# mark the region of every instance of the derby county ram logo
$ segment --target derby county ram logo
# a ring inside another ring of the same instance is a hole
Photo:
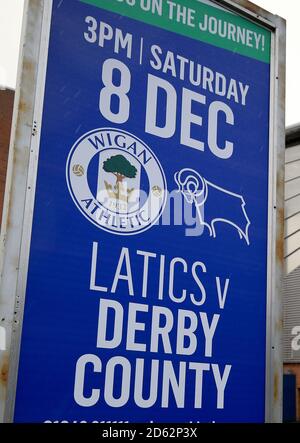
[[[66,171],[68,188],[75,203],[84,216],[98,227],[110,232],[127,235],[139,233],[151,227],[160,218],[166,202],[166,181],[163,171],[159,162],[147,145],[133,135],[123,131],[109,128],[95,130],[86,134],[78,140],[72,148],[68,158]]]

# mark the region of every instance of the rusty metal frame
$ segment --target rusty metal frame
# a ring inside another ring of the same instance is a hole
[[[43,104],[52,0],[25,0],[25,5],[18,79],[16,93],[3,216],[0,243],[0,326],[5,328],[7,335],[7,347],[5,351],[0,351],[0,422],[13,422],[19,356],[28,266],[39,147],[39,141]],[[270,135],[269,186],[268,253],[267,298],[265,422],[282,422],[282,285],[284,262],[284,163],[285,141],[285,21],[246,0],[210,0],[218,5],[237,13],[269,29],[272,33],[271,77],[270,86]]]
[[[43,97],[42,75],[46,68],[45,54],[47,53],[48,37],[45,30],[45,24],[50,22],[50,18],[46,17],[47,7],[52,4],[52,0],[25,0],[17,83],[15,98],[7,174],[0,243],[0,321],[6,332],[6,350],[0,353],[0,421],[9,422],[13,421],[14,400],[16,387],[23,314],[25,299],[25,292],[28,261],[35,189],[35,181],[37,169],[39,141],[39,133],[35,116],[41,112],[42,102],[39,97]]]
[[[286,24],[284,19],[272,14],[260,7],[246,0],[211,0],[214,2],[230,9],[267,28],[272,32],[271,51],[270,86],[269,152],[269,187],[268,220],[267,277],[267,307],[266,330],[266,360],[265,383],[265,422],[272,423],[282,423],[282,391],[283,369],[283,355],[282,344],[283,322],[282,297],[284,269],[284,172],[285,164],[284,160],[285,152],[285,85],[286,63]]]
[[[282,342],[283,326],[283,309],[282,300],[284,269],[284,185],[285,163],[285,91],[286,59],[286,27],[285,20],[277,16],[272,16],[272,21],[275,26],[272,36],[270,110],[270,147],[269,178],[269,212],[268,265],[267,296],[267,314],[266,375],[266,393],[265,418],[266,422],[282,422],[282,416],[283,352]]]

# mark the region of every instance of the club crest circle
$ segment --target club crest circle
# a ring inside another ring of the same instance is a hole
[[[74,203],[86,219],[99,228],[111,233],[123,235],[131,235],[140,233],[148,229],[158,221],[165,207],[167,196],[167,189],[165,176],[162,168],[156,156],[146,144],[135,136],[122,130],[111,128],[100,128],[84,134],[72,147],[67,160],[66,169],[66,178],[69,191]]]

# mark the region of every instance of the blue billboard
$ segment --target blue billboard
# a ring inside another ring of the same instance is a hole
[[[33,220],[14,418],[14,422],[264,422],[265,412],[267,271],[270,74],[270,32],[259,26],[210,2],[162,1],[52,0],[48,53],[42,61],[47,64]]]

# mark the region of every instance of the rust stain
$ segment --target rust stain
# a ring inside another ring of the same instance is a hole
[[[275,326],[277,330],[282,331],[283,329],[283,325],[284,323],[282,317],[281,319],[277,321]]]
[[[285,208],[281,207],[279,208],[278,209],[278,217],[280,225],[280,228],[283,233],[284,227],[284,209]]]
[[[28,161],[29,150],[27,146],[20,145],[20,142],[22,142],[23,132],[20,131],[20,121],[24,119],[24,115],[29,115],[32,110],[31,102],[24,97],[20,97],[18,104],[18,113],[16,125],[15,129],[13,151],[12,150],[13,176],[11,186],[9,191],[8,206],[7,219],[6,221],[7,225],[7,229],[11,228],[14,223],[12,215],[12,206],[14,198],[14,191],[15,193],[14,183],[13,179],[16,174],[16,168],[21,168],[22,172],[27,169]],[[27,68],[29,69],[32,63],[27,62]],[[27,155],[24,155],[24,152],[27,152]]]
[[[24,71],[33,72],[35,71],[35,67],[33,62],[27,59],[24,59],[23,65],[23,69]]]
[[[11,215],[12,207],[11,188],[9,191],[8,205],[7,220],[7,229],[9,229],[12,225],[12,219]]]
[[[3,361],[0,370],[0,384],[6,387],[8,379],[9,365],[8,360],[8,356],[6,353],[3,358]]]
[[[283,239],[279,238],[276,243],[276,256],[279,262],[282,263],[284,262],[284,243]]]
[[[274,376],[274,402],[277,402],[279,399],[279,379],[277,371]]]
[[[282,167],[279,167],[277,175],[277,190],[283,192],[285,183],[284,172],[285,155],[285,141],[286,140],[282,139],[282,145],[279,147],[284,149],[281,149],[281,150],[278,156],[279,157],[280,165],[282,165]]]
[[[279,229],[279,233],[277,234],[276,245],[276,257],[279,262],[279,263],[283,264],[284,262],[284,209],[279,207],[278,211]]]
[[[19,105],[18,107],[20,112],[24,112],[24,113],[26,112],[28,107],[25,101],[21,100],[20,99]]]
[[[264,17],[266,12],[269,12],[257,5],[248,1],[249,0],[239,0],[239,5],[240,5],[251,12],[257,15],[263,16]]]
[[[10,213],[9,212],[7,219],[7,229],[9,229],[12,225]]]

